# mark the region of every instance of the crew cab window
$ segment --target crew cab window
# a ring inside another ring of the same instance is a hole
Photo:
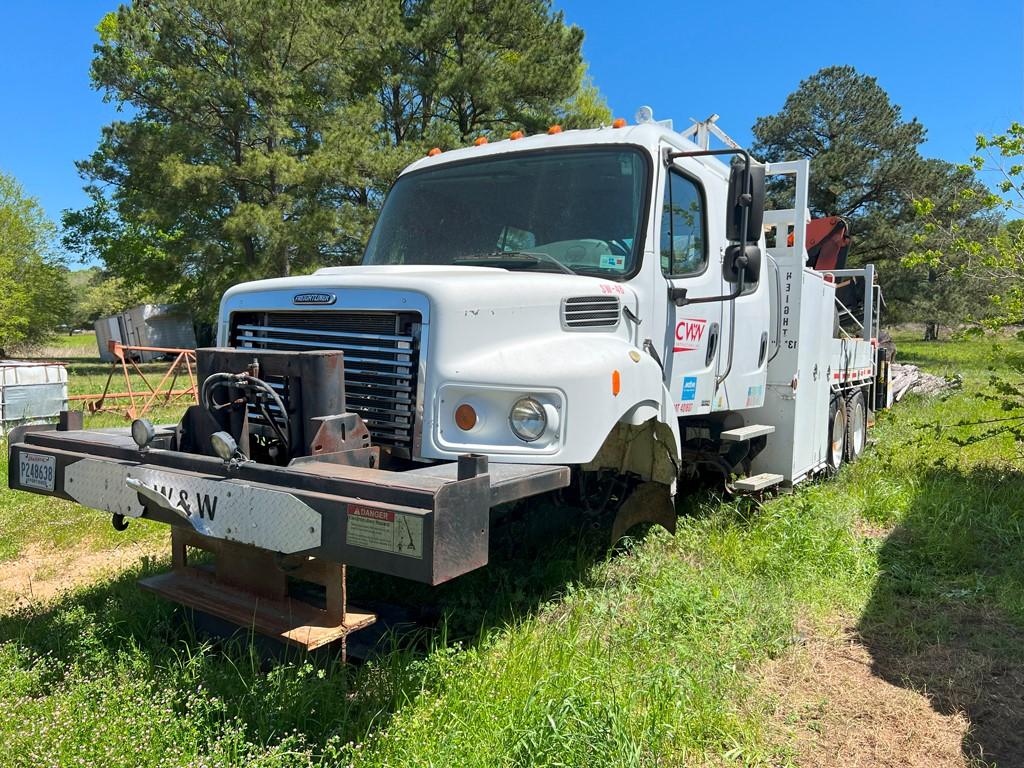
[[[680,277],[702,273],[707,265],[707,253],[704,221],[705,215],[703,194],[697,183],[678,172],[671,171],[666,182],[662,210],[660,248],[662,272],[671,277]]]

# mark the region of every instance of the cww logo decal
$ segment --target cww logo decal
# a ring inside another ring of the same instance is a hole
[[[699,348],[708,322],[704,319],[691,319],[683,318],[677,323],[675,331],[675,342],[673,348],[673,352],[682,352],[695,350]]]

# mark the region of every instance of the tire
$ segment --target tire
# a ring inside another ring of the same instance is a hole
[[[834,473],[838,471],[844,461],[847,428],[846,423],[846,410],[845,401],[840,397],[834,395],[830,404],[826,450],[826,462],[830,471]]]
[[[846,438],[844,452],[845,459],[851,462],[856,460],[863,452],[866,445],[867,433],[867,412],[866,401],[863,390],[857,390],[846,399]]]

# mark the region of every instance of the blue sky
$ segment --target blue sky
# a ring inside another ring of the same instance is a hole
[[[917,116],[929,130],[924,154],[959,162],[972,153],[975,134],[1001,132],[1012,120],[1024,120],[1024,15],[1021,0],[912,0],[817,2],[733,0],[729,3],[697,3],[678,0],[634,0],[630,3],[595,0],[554,0],[569,20],[587,31],[584,49],[593,79],[606,96],[616,115],[631,119],[640,104],[653,106],[657,118],[674,118],[677,129],[717,111],[721,126],[742,144],[750,141],[750,127],[757,116],[776,112],[801,79],[829,64],[850,64],[876,77],[908,117]],[[100,0],[10,1],[5,3],[3,40],[0,46],[0,170],[15,175],[55,220],[64,209],[85,203],[73,161],[86,157],[97,144],[101,127],[118,114],[90,86],[88,72],[97,21],[117,3]]]

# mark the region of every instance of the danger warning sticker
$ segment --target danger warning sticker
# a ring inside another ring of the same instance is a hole
[[[418,516],[358,505],[348,504],[346,532],[349,545],[397,554],[418,559],[423,558],[423,519]]]

